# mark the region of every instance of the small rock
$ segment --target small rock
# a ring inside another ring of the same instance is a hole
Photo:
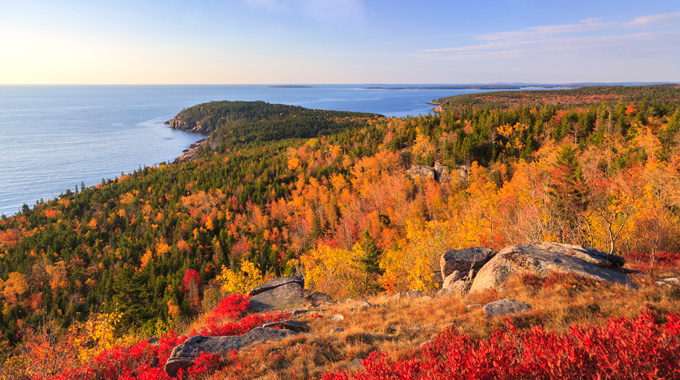
[[[307,314],[311,312],[310,310],[294,310],[291,315],[291,317],[295,317],[301,315]]]
[[[332,297],[326,293],[318,292],[315,291],[305,296],[305,300],[311,304],[312,306],[316,307],[322,304],[332,303],[333,301]]]
[[[423,348],[427,346],[429,344],[433,342],[432,340],[428,340],[426,341],[425,341],[419,345],[419,348]]]
[[[354,369],[358,369],[363,368],[362,361],[363,363],[363,359],[361,359],[357,358],[348,363],[347,367],[350,368]]]
[[[467,311],[475,310],[482,307],[480,304],[469,304],[471,305],[467,305],[466,308]]]
[[[418,290],[414,289],[415,290],[410,290],[406,293],[406,297],[410,299],[419,298],[425,295],[425,294],[422,290]]]
[[[505,298],[485,305],[483,309],[487,316],[491,318],[495,317],[509,314],[522,312],[531,310],[530,306],[519,301],[511,298]]]
[[[267,328],[277,328],[282,329],[289,330],[300,333],[301,332],[310,332],[311,330],[310,326],[305,323],[297,321],[289,320],[282,321],[274,322],[264,324],[262,327]]]
[[[344,332],[345,329],[341,327],[338,327],[330,329],[330,332],[331,334]]]
[[[368,302],[365,300],[361,300],[363,301],[359,301],[357,305],[358,308],[364,310],[362,309],[367,309],[373,306]]]
[[[331,319],[334,321],[340,321],[345,319],[343,315],[339,314],[334,314],[336,315],[333,315]]]

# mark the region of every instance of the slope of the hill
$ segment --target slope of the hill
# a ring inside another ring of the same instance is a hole
[[[469,246],[501,247],[513,243],[547,240],[577,243],[609,252],[636,256],[655,269],[662,258],[680,251],[680,138],[680,106],[676,87],[636,87],[638,101],[625,99],[578,107],[549,101],[511,108],[446,108],[443,115],[405,119],[340,116],[324,120],[336,133],[309,139],[274,140],[230,136],[229,128],[215,129],[216,151],[204,151],[196,161],[144,169],[75,194],[70,193],[0,222],[0,296],[3,302],[0,323],[5,341],[25,350],[21,340],[49,324],[51,340],[68,335],[67,326],[91,322],[100,313],[118,315],[122,329],[150,335],[181,324],[213,306],[225,293],[242,291],[259,278],[303,272],[310,287],[340,298],[413,289],[432,290],[440,286],[432,270],[445,250]],[[406,173],[413,163],[433,167],[449,176],[419,176],[422,166]],[[251,122],[265,134],[279,122]],[[601,96],[620,90],[604,88]],[[537,93],[527,92],[519,95],[534,98]]]

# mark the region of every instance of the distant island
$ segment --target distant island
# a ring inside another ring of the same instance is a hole
[[[479,89],[502,90],[512,90],[521,89],[523,86],[509,85],[450,85],[445,86],[405,86],[401,87],[383,86],[376,86],[364,87],[364,89],[375,90],[441,90],[464,89]]]
[[[305,85],[270,85],[269,88],[313,88],[313,86]]]
[[[570,89],[583,87],[626,86],[636,86],[651,85],[672,84],[664,82],[629,82],[613,83],[586,82],[582,83],[541,84],[531,83],[510,83],[488,84],[465,84],[443,85],[433,85],[429,86],[425,85],[403,86],[380,86],[380,85],[364,87],[364,89],[375,90],[463,90],[467,89],[484,90],[510,90],[533,89]]]

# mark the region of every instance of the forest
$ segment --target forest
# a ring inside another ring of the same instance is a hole
[[[181,111],[177,117],[189,130],[199,125],[210,141],[195,161],[144,168],[93,187],[71,191],[0,220],[0,238],[1,360],[9,362],[25,353],[26,342],[41,331],[56,340],[97,323],[118,325],[115,335],[156,336],[213,309],[227,294],[239,294],[266,278],[303,273],[309,287],[337,298],[437,289],[442,281],[435,276],[439,258],[448,249],[477,246],[499,248],[516,242],[553,241],[580,244],[640,261],[650,267],[677,258],[680,246],[680,85],[635,87],[588,87],[569,90],[488,92],[441,99],[443,113],[417,117],[389,118],[378,115],[315,110],[256,102],[211,102]],[[435,166],[447,167],[450,175],[440,180],[407,175],[412,165]]]

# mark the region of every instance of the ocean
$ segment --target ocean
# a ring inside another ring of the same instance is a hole
[[[483,91],[472,89],[403,89],[396,85],[370,89],[368,85],[317,85],[306,87],[253,85],[89,85],[69,86],[55,85],[45,86],[31,85],[21,86],[1,85],[0,90],[0,213],[9,216],[19,211],[25,203],[32,207],[41,199],[48,200],[84,184],[88,187],[143,167],[171,161],[191,144],[205,136],[169,129],[164,123],[183,109],[204,102],[216,100],[260,100],[320,109],[367,112],[397,117],[428,114],[434,107],[426,103],[442,97]]]

